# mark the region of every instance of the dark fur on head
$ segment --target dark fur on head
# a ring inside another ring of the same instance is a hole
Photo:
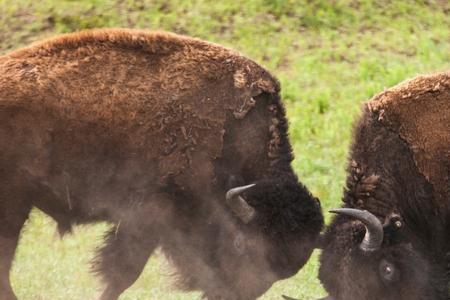
[[[252,206],[258,211],[258,217],[255,221],[259,227],[263,228],[270,234],[277,236],[281,234],[288,233],[294,234],[299,233],[305,233],[316,234],[323,224],[323,220],[322,216],[317,214],[317,210],[320,210],[320,202],[315,198],[311,194],[304,185],[296,181],[277,179],[258,181],[256,187],[246,193],[248,202]]]
[[[301,245],[312,243],[314,244],[320,231],[323,226],[323,215],[316,213],[321,210],[319,201],[311,195],[309,191],[300,183],[294,181],[279,179],[259,181],[255,188],[251,190],[246,194],[246,198],[249,204],[256,209],[257,216],[251,225],[255,226],[256,230],[262,231],[265,237],[271,240],[270,245],[273,245],[269,256],[269,260],[273,269],[281,278],[285,278],[294,275],[307,260],[311,252],[303,250]]]

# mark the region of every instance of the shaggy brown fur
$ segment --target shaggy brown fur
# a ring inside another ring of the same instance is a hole
[[[337,300],[414,299],[448,299],[448,254],[450,250],[450,197],[449,190],[450,152],[450,72],[426,76],[420,76],[381,93],[366,104],[363,115],[356,126],[348,170],[347,185],[343,200],[345,207],[367,210],[379,218],[384,228],[384,239],[381,249],[368,253],[361,250],[359,246],[366,231],[360,222],[346,216],[338,215],[327,229],[324,240],[324,250],[321,257],[320,278],[332,298]],[[391,269],[389,274],[382,273],[386,264]],[[402,223],[400,228],[395,225],[398,220]]]
[[[120,136],[120,141],[133,153],[143,151],[147,157],[160,159],[158,167],[161,180],[166,180],[169,175],[177,175],[189,168],[188,174],[196,173],[203,178],[212,178],[212,165],[205,169],[198,161],[220,157],[223,147],[224,126],[228,109],[237,117],[242,119],[255,104],[254,97],[263,93],[276,93],[279,89],[278,83],[264,70],[249,60],[232,51],[216,45],[167,33],[157,33],[149,34],[144,31],[114,30],[97,30],[59,37],[12,53],[5,58],[1,66],[5,74],[0,80],[2,88],[1,100],[2,106],[24,106],[35,115],[42,114],[44,119],[48,119],[49,114],[56,115],[67,122],[64,126],[65,130],[77,132],[81,126],[95,122],[98,129],[107,128],[115,132],[102,132],[102,135]],[[45,173],[47,167],[36,162],[32,174]],[[75,136],[74,145],[87,138],[84,132]],[[202,148],[202,154],[190,155],[197,148]],[[204,170],[195,170],[200,164]],[[179,180],[190,180],[179,176]]]
[[[114,299],[136,280],[154,249],[160,246],[177,268],[183,289],[201,289],[210,299],[253,299],[269,288],[274,281],[295,274],[308,258],[322,224],[322,215],[316,201],[298,181],[290,166],[292,159],[284,110],[278,95],[279,83],[263,68],[233,51],[211,43],[167,33],[117,29],[113,30],[97,30],[61,36],[0,57],[0,183],[0,299],[15,299],[8,280],[8,273],[19,233],[31,207],[37,207],[55,219],[62,234],[70,230],[73,224],[105,220],[113,224],[94,266],[108,284],[101,299]],[[244,195],[259,217],[244,225],[224,204],[224,195],[228,188],[256,182],[256,187]]]
[[[399,133],[400,137],[407,142],[412,151],[417,166],[421,173],[432,183],[435,190],[436,198],[440,201],[439,207],[449,210],[450,187],[450,71],[433,75],[417,77],[413,80],[407,81],[378,95],[368,104],[371,110],[379,116],[379,121],[395,132]]]

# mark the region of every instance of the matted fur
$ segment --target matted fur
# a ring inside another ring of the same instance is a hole
[[[433,185],[436,194],[436,198],[440,200],[440,205],[445,209],[449,210],[450,187],[450,71],[437,74],[422,76],[404,82],[375,96],[368,104],[369,108],[379,116],[379,121],[400,135],[402,139],[406,141],[412,151],[418,168]]]
[[[196,168],[196,160],[215,159],[221,155],[226,114],[228,110],[241,119],[255,104],[254,97],[262,93],[277,93],[279,89],[278,83],[268,72],[236,52],[217,45],[195,39],[162,32],[117,29],[113,30],[95,30],[61,36],[11,53],[0,62],[4,74],[0,78],[0,97],[1,105],[26,105],[29,111],[49,111],[66,120],[73,120],[69,126],[76,130],[79,123],[94,122],[115,130],[106,134],[122,135],[130,153],[145,150],[147,157],[159,157],[159,168],[162,180],[169,175],[178,174],[187,168]],[[191,170],[205,177],[212,177],[212,167],[206,170]],[[203,155],[195,156],[197,148],[202,148]],[[46,166],[39,166],[39,172],[44,172]]]

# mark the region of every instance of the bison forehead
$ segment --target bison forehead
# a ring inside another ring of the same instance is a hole
[[[450,196],[449,189],[450,183],[449,179],[450,171],[450,71],[433,75],[418,77],[400,84],[377,95],[367,104],[370,110],[376,114],[380,122],[394,131],[408,144],[412,152],[416,165],[420,171],[434,187],[435,197],[442,202]]]

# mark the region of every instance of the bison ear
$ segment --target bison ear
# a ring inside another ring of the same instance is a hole
[[[230,189],[226,194],[226,202],[227,204],[235,214],[239,218],[246,224],[248,223],[255,217],[256,213],[254,208],[248,204],[246,200],[240,196],[244,192],[250,189],[255,186],[255,184],[251,184],[245,186],[237,187]]]

